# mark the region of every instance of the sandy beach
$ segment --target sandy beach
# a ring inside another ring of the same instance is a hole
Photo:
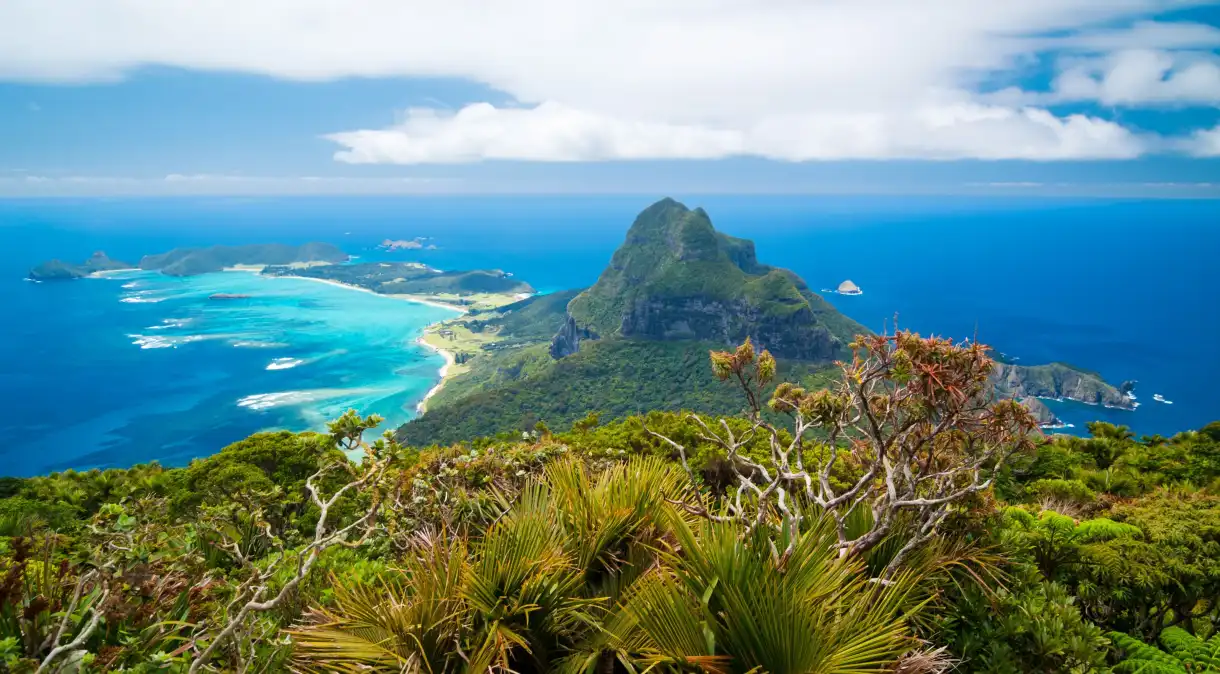
[[[89,274],[88,277],[92,277],[94,278],[107,276],[113,274],[142,271],[138,267],[136,268],[127,268],[107,270],[96,271]]]
[[[428,400],[441,390],[447,380],[449,372],[456,362],[454,353],[429,343],[427,343],[422,336],[416,340],[417,344],[434,351],[441,355],[445,360],[445,364],[440,368],[439,372],[441,379],[435,386],[430,389],[417,405],[416,412],[422,415],[426,410],[426,404]]]
[[[268,278],[286,278],[303,280],[320,283],[388,298],[416,303],[454,311],[464,315],[468,310],[460,306],[439,301],[420,296],[405,294],[391,294],[377,293],[369,289],[328,279],[323,279],[311,277],[286,275],[270,277]],[[226,271],[253,271],[246,269],[226,269]]]

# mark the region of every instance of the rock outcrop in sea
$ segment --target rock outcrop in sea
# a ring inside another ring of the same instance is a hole
[[[862,291],[855,283],[848,279],[839,284],[837,291],[839,294],[846,295],[857,295],[862,294]]]

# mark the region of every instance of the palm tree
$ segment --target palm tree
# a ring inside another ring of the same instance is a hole
[[[913,574],[903,572],[884,582],[872,582],[860,561],[835,555],[833,528],[822,521],[791,535],[797,539],[787,555],[789,540],[772,540],[775,531],[767,526],[744,532],[741,523],[707,523],[674,506],[689,497],[687,476],[658,459],[639,459],[593,474],[579,461],[569,460],[550,465],[541,484],[527,488],[481,536],[451,536],[446,532],[419,537],[401,572],[376,584],[337,587],[335,608],[315,611],[306,625],[292,632],[298,668],[304,671],[467,672],[640,672],[653,667],[668,671],[853,673],[886,671],[913,645],[905,615],[919,609]]]

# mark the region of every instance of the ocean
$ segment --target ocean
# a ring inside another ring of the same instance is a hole
[[[442,269],[501,268],[547,292],[594,283],[637,212],[657,196],[610,196],[78,199],[0,201],[0,432],[0,475],[31,475],[70,468],[120,467],[153,460],[178,466],[256,431],[275,428],[317,429],[349,407],[387,417],[387,428],[412,418],[417,403],[437,381],[442,358],[414,343],[424,326],[453,314],[447,310],[308,281],[233,272],[178,279],[140,272],[60,283],[29,283],[22,278],[35,263],[54,257],[78,262],[97,249],[124,261],[181,246],[326,240],[365,260],[417,260]],[[1054,411],[1078,432],[1093,418],[1128,425],[1137,433],[1171,435],[1220,419],[1212,388],[1219,381],[1220,277],[1220,201],[1017,198],[742,196],[671,195],[706,210],[719,230],[755,241],[761,262],[793,269],[817,291],[851,278],[864,292],[857,296],[826,295],[839,309],[876,331],[898,326],[960,339],[976,337],[1025,365],[1059,360],[1098,372],[1111,381],[1137,380],[1138,410],[1129,411],[1051,402]],[[437,250],[382,252],[377,242],[426,236]],[[212,293],[250,294],[249,300],[209,300]]]

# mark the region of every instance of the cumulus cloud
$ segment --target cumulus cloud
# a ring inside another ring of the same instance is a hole
[[[205,70],[250,72],[302,81],[356,76],[449,77],[479,82],[506,95],[516,106],[469,105],[456,113],[411,109],[397,127],[334,132],[340,161],[367,163],[467,162],[488,159],[567,161],[752,155],[788,160],[909,157],[918,158],[1058,159],[1131,157],[1147,149],[1149,143],[1118,124],[1096,116],[1054,114],[1047,101],[1019,92],[1005,99],[980,95],[981,82],[1015,77],[1035,57],[1068,49],[1080,59],[1057,82],[1059,100],[1098,100],[1114,106],[1157,100],[1212,101],[1215,60],[1206,58],[1220,41],[1217,30],[1197,24],[1146,20],[1167,9],[1206,3],[1181,0],[1025,0],[1014,2],[959,0],[529,0],[490,3],[485,0],[258,0],[175,0],[104,2],[93,0],[6,0],[0,4],[0,79],[43,81],[105,81],[150,64]],[[1205,51],[1180,63],[1185,49]],[[1162,70],[1163,53],[1175,60]]]
[[[409,110],[405,122],[396,128],[336,133],[327,137],[348,148],[336,154],[338,160],[353,163],[458,163],[487,159],[576,161],[635,159],[708,159],[743,154],[746,148],[741,132],[688,125],[625,121],[548,102],[533,108],[497,108],[488,103],[471,104],[452,114],[430,109]]]
[[[1104,57],[1073,61],[1056,77],[1049,100],[1058,102],[1071,101],[1097,101],[1106,105],[1136,106],[1169,104],[1186,105],[1211,105],[1220,103],[1220,57],[1206,52],[1184,52],[1174,53],[1162,50],[1134,49],[1119,51]]]
[[[411,110],[403,123],[393,128],[336,133],[327,137],[345,147],[335,155],[338,160],[351,163],[387,163],[402,164],[459,163],[491,159],[562,162],[649,159],[713,159],[737,156],[755,156],[790,161],[904,158],[951,159],[969,158],[1047,160],[1076,158],[1119,159],[1135,157],[1145,151],[1145,141],[1116,123],[1077,114],[1061,118],[1039,109],[1015,109],[966,103],[931,106],[901,113],[885,114],[828,113],[824,114],[766,115],[742,129],[626,121],[549,102],[530,108],[497,108],[487,103],[472,104],[453,114],[430,109]]]
[[[1192,155],[1200,157],[1220,157],[1220,124],[1210,130],[1199,130],[1192,134],[1189,139],[1183,141],[1182,148]]]

